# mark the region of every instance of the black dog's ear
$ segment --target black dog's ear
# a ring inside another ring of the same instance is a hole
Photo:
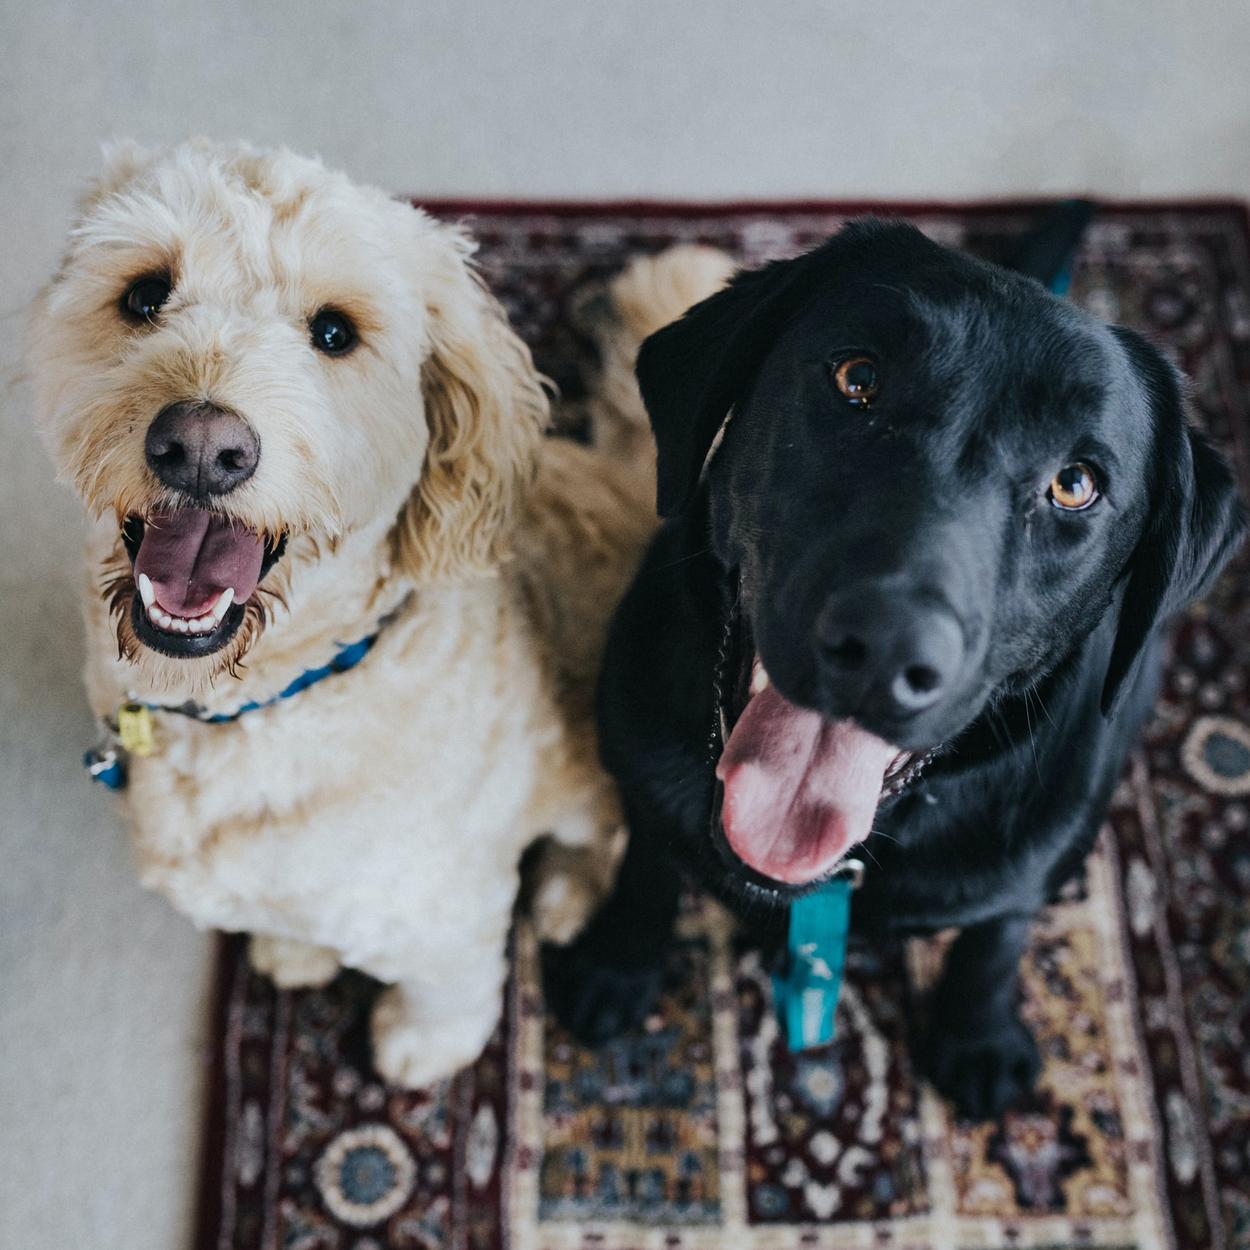
[[[678,320],[653,333],[642,345],[636,364],[636,374],[657,445],[657,506],[661,517],[679,514],[692,495],[716,433],[758,366],[786,318],[794,311],[801,290],[807,290],[806,274],[826,249],[822,248],[793,260],[775,261],[759,269],[739,272],[724,288],[691,308]]]
[[[1178,374],[1156,349],[1134,332],[1116,327],[1114,331],[1151,403],[1155,437],[1156,459],[1150,516],[1125,572],[1128,578],[1120,610],[1118,629],[1102,693],[1102,712],[1109,715],[1135,663],[1156,627],[1209,589],[1244,534],[1245,517],[1228,463],[1186,419]]]
[[[689,501],[719,428],[784,325],[848,246],[875,235],[924,237],[910,227],[865,220],[849,226],[816,249],[791,260],[776,260],[758,269],[742,270],[725,286],[642,343],[635,370],[654,434],[657,458],[657,505],[661,516],[674,516]]]

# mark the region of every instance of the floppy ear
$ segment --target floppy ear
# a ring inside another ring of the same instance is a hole
[[[828,254],[829,244],[793,260],[772,262],[760,269],[738,273],[725,288],[689,309],[681,318],[651,335],[640,348],[635,370],[657,445],[657,505],[660,516],[672,516],[683,510],[694,491],[714,439],[733,404],[753,376],[776,335],[810,289],[810,274]]]
[[[1134,332],[1116,327],[1115,332],[1152,407],[1156,463],[1151,515],[1125,570],[1128,579],[1121,604],[1118,629],[1102,693],[1103,714],[1110,714],[1131,671],[1156,627],[1208,590],[1244,534],[1245,518],[1227,462],[1186,419],[1178,374],[1156,349]]]
[[[415,578],[438,579],[491,572],[509,555],[509,541],[518,510],[535,471],[538,451],[549,419],[549,405],[528,348],[512,330],[504,312],[470,265],[475,246],[459,228],[436,226],[428,240],[420,277],[428,294],[430,350],[422,372],[422,389],[429,440],[422,475],[398,519],[394,537],[396,561]]]

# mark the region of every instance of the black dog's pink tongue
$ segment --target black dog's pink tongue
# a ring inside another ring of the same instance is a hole
[[[716,770],[724,789],[720,820],[733,853],[762,875],[789,884],[805,884],[826,875],[850,846],[867,838],[883,786],[885,772],[899,750],[847,721],[832,722],[786,701],[771,685],[749,700],[725,746]]]
[[[216,513],[198,509],[185,509],[146,518],[143,537],[134,563],[135,575],[146,574],[152,583],[157,604],[167,613],[188,618],[198,617],[209,610],[228,586],[234,589],[234,603],[243,603],[254,591],[259,578],[265,545],[259,535]]]

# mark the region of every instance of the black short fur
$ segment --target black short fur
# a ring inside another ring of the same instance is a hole
[[[1160,626],[1212,582],[1242,532],[1242,516],[1225,462],[1186,421],[1176,371],[1136,333],[1101,325],[1033,280],[941,247],[905,224],[854,223],[812,253],[746,273],[643,345],[637,371],[659,448],[659,510],[667,518],[612,627],[599,696],[602,750],[625,795],[633,833],[616,892],[577,944],[547,958],[548,991],[556,1011],[583,1037],[594,1041],[636,1024],[653,1005],[684,869],[747,917],[780,923],[793,890],[761,880],[734,857],[709,818],[717,789],[709,747],[715,660],[729,614],[740,610],[775,686],[791,702],[859,725],[904,749],[939,752],[918,781],[879,807],[853,914],[856,931],[877,939],[959,927],[916,1060],[965,1115],[993,1116],[1032,1087],[1039,1060],[1017,1010],[1017,965],[1033,915],[1079,867],[1097,832],[1129,747],[1154,698]],[[940,698],[915,711],[892,700],[874,654],[849,673],[837,650],[847,619],[904,656],[946,630]],[[1096,467],[1102,495],[1087,511],[1063,512],[1046,495],[1053,474],[1076,460]],[[881,389],[867,409],[851,406],[831,383],[836,364],[853,354],[874,359]],[[732,408],[721,444],[704,467],[715,436]]]

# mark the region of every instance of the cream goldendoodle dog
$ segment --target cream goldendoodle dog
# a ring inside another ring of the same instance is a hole
[[[533,897],[541,933],[569,939],[609,882],[619,815],[615,792],[597,762],[590,701],[605,624],[653,525],[633,384],[608,375],[596,410],[615,455],[544,437],[549,407],[528,353],[470,267],[471,244],[462,231],[292,154],[194,142],[159,154],[117,150],[85,202],[62,266],[37,303],[30,354],[39,416],[59,468],[90,509],[87,690],[109,737],[94,770],[125,788],[142,877],[201,925],[252,932],[252,961],[281,985],[318,984],[347,964],[391,984],[373,1011],[375,1065],[390,1080],[421,1085],[475,1058],[496,1020],[519,862],[526,845],[548,836]],[[719,256],[693,253],[637,266],[619,282],[606,375],[626,370],[638,341],[727,276]]]

